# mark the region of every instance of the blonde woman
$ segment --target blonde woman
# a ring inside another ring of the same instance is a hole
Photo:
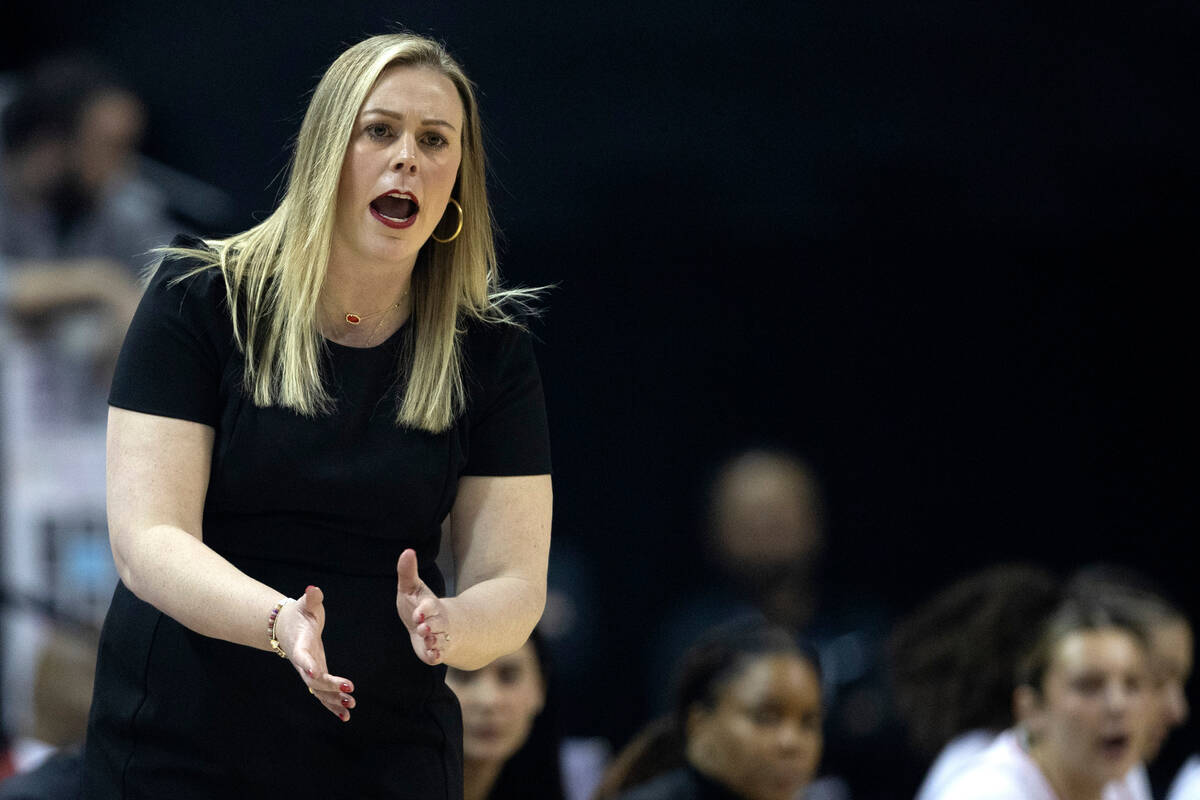
[[[513,314],[527,296],[499,289],[476,104],[469,79],[436,42],[398,33],[367,39],[344,52],[321,78],[298,135],[287,190],[276,213],[254,228],[224,240],[177,240],[157,270],[128,334],[111,391],[108,439],[108,506],[112,548],[121,578],[104,628],[86,750],[85,795],[92,798],[279,796],[461,798],[462,734],[457,702],[443,680],[446,666],[472,670],[522,646],[543,609],[551,511],[548,441],[540,381],[528,337]],[[448,597],[434,561],[444,530],[454,556],[456,596]]]

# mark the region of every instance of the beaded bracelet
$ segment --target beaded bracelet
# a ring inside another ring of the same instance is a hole
[[[270,613],[267,625],[267,634],[271,650],[281,657],[286,659],[287,655],[283,649],[279,646],[279,642],[275,634],[275,625],[277,617],[284,605],[295,601],[290,598],[285,598],[275,605]]]

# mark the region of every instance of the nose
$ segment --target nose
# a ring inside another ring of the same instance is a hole
[[[787,721],[779,726],[777,733],[777,745],[780,752],[787,755],[793,755],[804,750],[807,737],[802,725],[796,721]]]
[[[392,168],[397,172],[407,172],[414,175],[417,169],[415,156],[416,152],[416,143],[410,133],[403,133],[398,138],[392,161]]]
[[[484,674],[478,677],[475,688],[474,699],[478,705],[489,708],[495,706],[499,701],[501,694],[495,680],[489,675]]]
[[[1138,692],[1131,689],[1119,681],[1114,681],[1109,684],[1105,697],[1107,707],[1110,712],[1120,714],[1132,708],[1142,695]]]

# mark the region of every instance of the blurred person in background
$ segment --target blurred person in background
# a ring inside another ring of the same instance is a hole
[[[1145,575],[1126,567],[1110,564],[1098,564],[1077,571],[1068,582],[1067,593],[1095,602],[1118,606],[1146,632],[1149,648],[1151,679],[1151,716],[1140,763],[1129,778],[1140,797],[1163,796],[1170,778],[1169,774],[1156,781],[1153,792],[1147,765],[1152,765],[1161,753],[1169,735],[1187,722],[1190,712],[1186,689],[1194,666],[1194,632],[1190,621],[1177,604],[1168,599],[1163,589],[1155,584]]]
[[[599,800],[797,800],[815,777],[823,746],[820,670],[816,654],[786,629],[749,618],[712,628],[687,651],[675,673],[674,703],[670,716],[653,722],[618,755],[596,794]]]
[[[16,260],[108,259],[134,275],[151,263],[150,249],[166,244],[178,229],[168,214],[165,196],[138,176],[138,149],[145,129],[146,111],[140,99],[104,63],[84,53],[51,58],[34,66],[3,110],[3,195],[3,215],[0,219],[0,244],[9,258]]]
[[[0,158],[0,261],[4,304],[11,317],[27,332],[41,333],[70,311],[91,310],[86,333],[76,334],[75,347],[89,346],[100,370],[95,383],[103,392],[111,364],[140,295],[138,274],[151,263],[151,249],[167,244],[180,227],[169,215],[165,196],[137,174],[138,148],[145,128],[145,110],[139,98],[102,63],[87,55],[59,55],[36,65],[2,110]]]
[[[710,493],[707,545],[712,562],[722,566],[734,590],[773,623],[792,630],[801,630],[812,622],[817,604],[816,569],[825,546],[821,491],[814,470],[798,457],[783,450],[756,448],[737,454],[719,469]]]
[[[450,668],[445,679],[458,698],[463,713],[464,800],[512,800],[534,796],[548,800],[564,800],[559,738],[552,713],[547,713],[550,671],[544,641],[536,628],[528,641],[516,652],[499,658],[479,670],[469,671]]]
[[[1119,606],[1107,606],[1068,596],[1042,623],[1032,649],[1019,659],[1013,701],[1017,725],[999,734],[986,748],[969,759],[935,794],[939,800],[1127,800],[1136,796],[1125,779],[1141,757],[1150,728],[1151,702],[1149,658],[1145,632],[1132,621],[1121,616]]]
[[[33,694],[34,723],[29,735],[18,740],[16,750],[19,768],[11,778],[0,780],[0,800],[73,800],[81,796],[82,748],[91,699],[96,655],[95,631],[87,629],[80,630],[59,626],[47,636],[40,651]]]

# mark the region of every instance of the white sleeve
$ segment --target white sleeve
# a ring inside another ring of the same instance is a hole
[[[1192,756],[1183,766],[1172,784],[1167,796],[1167,800],[1200,800],[1200,756]]]

